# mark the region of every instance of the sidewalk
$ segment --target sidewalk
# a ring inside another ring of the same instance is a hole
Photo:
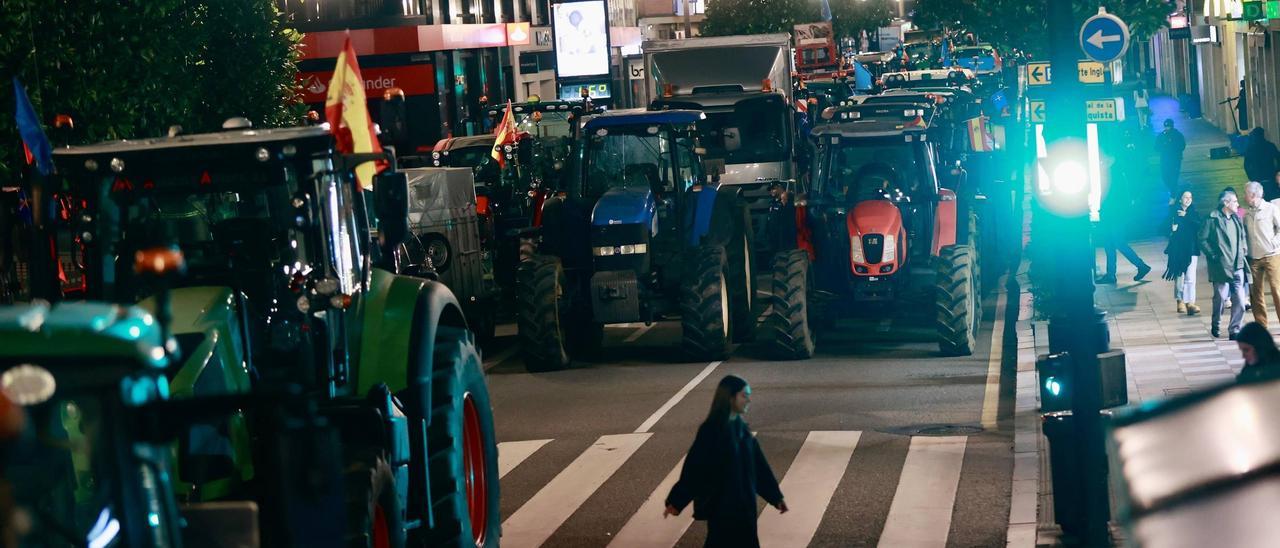
[[[1150,152],[1150,178],[1136,190],[1150,206],[1138,208],[1128,224],[1137,238],[1130,244],[1153,269],[1144,282],[1132,281],[1137,270],[1121,256],[1117,270],[1118,284],[1098,286],[1094,297],[1098,307],[1107,310],[1112,348],[1125,350],[1130,405],[1232,381],[1244,363],[1234,341],[1210,338],[1209,330],[1212,293],[1203,261],[1199,264],[1196,301],[1204,311],[1195,317],[1176,313],[1172,282],[1159,278],[1166,264],[1164,234],[1157,234],[1167,213],[1168,193],[1158,178],[1158,164],[1149,142],[1151,135],[1138,148]],[[1038,322],[1033,322],[1032,296],[1025,289],[1019,306],[1017,380],[1016,387],[1013,487],[1007,546],[1014,547],[1053,546],[1059,543],[1055,524],[1047,442],[1041,431],[1035,358],[1047,351],[1047,335]],[[1164,119],[1171,118],[1187,140],[1182,175],[1183,184],[1191,189],[1201,214],[1211,211],[1222,188],[1233,185],[1242,195],[1245,179],[1240,158],[1209,160],[1208,149],[1227,144],[1227,136],[1203,120],[1192,120],[1179,113],[1176,101],[1165,96],[1151,100],[1153,130],[1159,130]],[[1270,311],[1272,333],[1280,336],[1280,324],[1275,311]],[[1017,278],[1024,288],[1029,288],[1025,263]],[[1104,264],[1104,253],[1099,248],[1095,259],[1100,271]],[[1246,312],[1245,321],[1252,321],[1252,312]]]

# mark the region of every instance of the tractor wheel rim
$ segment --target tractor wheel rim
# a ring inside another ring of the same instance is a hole
[[[381,504],[374,504],[374,511],[371,535],[372,545],[376,548],[390,548],[390,537],[389,526],[386,513]]]
[[[488,511],[487,461],[485,451],[484,438],[478,408],[471,394],[464,394],[463,408],[463,458],[466,499],[473,540],[477,546],[482,546],[486,539]]]
[[[729,297],[729,288],[726,287],[726,278],[723,271],[720,276],[720,303],[721,307],[722,331],[723,335],[727,338],[730,330]]]

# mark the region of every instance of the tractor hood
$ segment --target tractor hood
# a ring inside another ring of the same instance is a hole
[[[61,303],[51,307],[46,304],[17,305],[0,308],[0,359],[74,358],[84,356],[86,363],[96,359],[110,358],[137,363],[141,366],[161,369],[167,365],[167,359],[160,345],[160,333],[153,316],[140,308],[90,302],[86,303]]]
[[[871,200],[858,203],[848,214],[848,226],[851,236],[859,236],[871,234],[897,235],[902,226],[902,219],[900,211],[893,203],[887,200]]]
[[[172,320],[169,327],[180,348],[182,364],[172,380],[172,391],[175,396],[185,396],[194,394],[196,380],[212,365],[221,365],[247,372],[247,354],[240,317],[236,307],[234,293],[230,288],[218,286],[196,286],[173,289],[170,293]],[[232,375],[224,379],[230,390],[249,390],[247,373]],[[155,311],[155,297],[149,297],[138,304],[149,311]]]
[[[647,225],[652,222],[655,212],[655,201],[652,193],[649,189],[626,188],[616,188],[605,192],[597,202],[593,209],[591,222],[592,226],[600,226],[634,224],[642,224]]]
[[[206,332],[211,329],[224,326],[230,316],[234,301],[232,291],[226,287],[206,286],[175,288],[170,293],[172,315],[171,332],[175,335]],[[139,306],[154,314],[156,304],[154,296],[139,302]]]

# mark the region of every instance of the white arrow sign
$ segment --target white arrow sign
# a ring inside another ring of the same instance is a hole
[[[1085,41],[1097,48],[1101,48],[1106,44],[1112,42],[1118,42],[1124,39],[1121,35],[1104,35],[1102,31],[1098,30]]]

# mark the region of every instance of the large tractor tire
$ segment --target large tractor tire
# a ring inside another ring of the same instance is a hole
[[[403,548],[406,542],[402,508],[394,483],[394,476],[381,450],[362,449],[350,458],[345,472],[346,494],[348,517],[347,545],[352,548]]]
[[[778,253],[774,256],[773,267],[770,310],[765,318],[764,331],[767,337],[768,351],[773,358],[781,360],[798,360],[811,358],[816,348],[808,296],[810,279],[809,272],[810,267],[808,253],[804,250],[797,249]]]
[[[500,523],[498,461],[491,405],[478,353],[467,332],[461,329],[440,327],[433,356],[431,423],[427,435],[431,504],[435,522],[426,545],[434,547],[495,547],[499,545]]]
[[[566,286],[566,278],[559,258],[545,255],[535,255],[528,260],[520,263],[517,270],[517,318],[518,336],[527,370],[535,372],[552,371],[566,368],[570,363],[565,328],[570,325],[562,316],[562,303]]]
[[[941,353],[950,356],[962,356],[971,355],[975,349],[981,313],[980,296],[978,281],[978,265],[972,246],[944,246],[937,259],[936,282],[936,322]]]
[[[747,342],[753,337],[758,317],[753,312],[756,290],[754,277],[755,271],[753,262],[752,237],[750,233],[750,220],[743,208],[744,224],[731,238],[725,246],[727,255],[728,270],[727,287],[730,293],[730,302],[732,331],[731,335],[733,342]]]
[[[703,245],[692,251],[688,271],[692,276],[687,285],[682,286],[681,303],[681,316],[683,336],[683,347],[691,359],[702,361],[721,360],[728,357],[730,350],[732,321],[730,295],[727,281],[729,277],[725,249],[718,245]]]

